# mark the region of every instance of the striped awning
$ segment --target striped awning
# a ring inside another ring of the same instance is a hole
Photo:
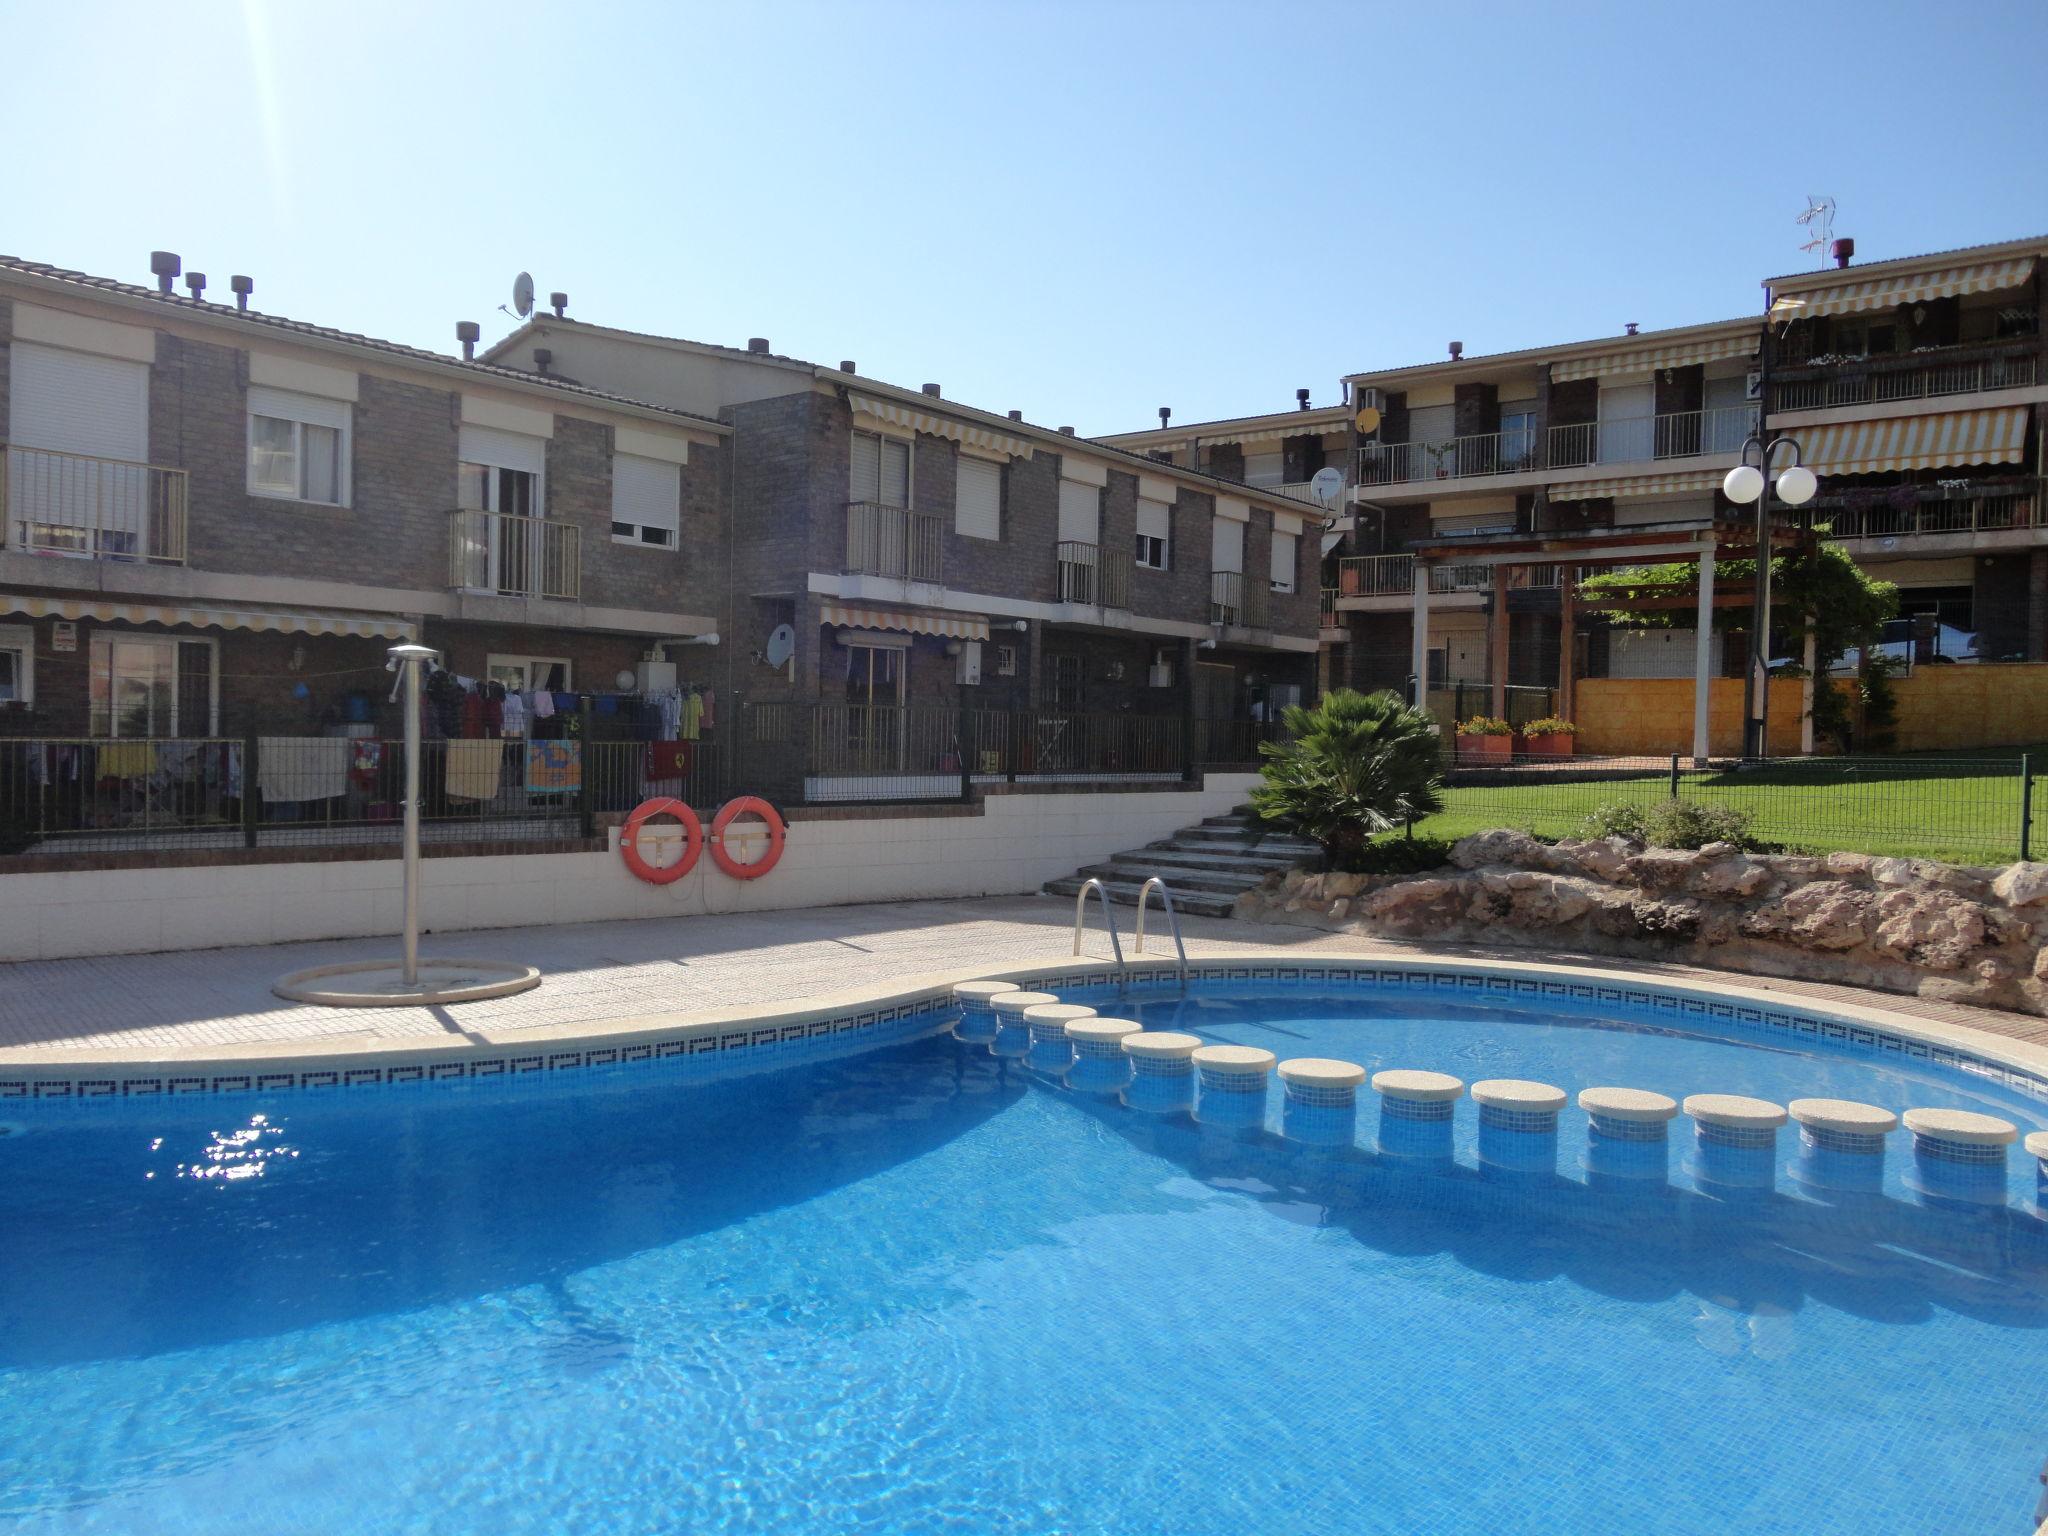
[[[276,610],[92,598],[74,598],[0,592],[0,611],[35,617],[120,623],[178,625],[206,628],[378,638],[405,641],[415,638],[414,625],[402,618],[300,610]]]
[[[1802,461],[1818,474],[1851,475],[1954,466],[2020,463],[2023,455],[2028,410],[2024,405],[1800,428],[1795,434],[1802,447]]]
[[[2036,263],[2032,256],[1914,273],[1893,275],[1781,295],[1771,304],[1770,319],[1784,321],[1891,308],[1899,305],[2015,287],[2031,278]]]
[[[1289,438],[1299,436],[1323,437],[1328,435],[1349,433],[1349,422],[1339,421],[1320,423],[1312,421],[1305,423],[1290,421],[1229,433],[1190,432],[1189,436],[1198,437],[1202,445],[1249,445],[1259,443],[1280,443]]]
[[[956,639],[986,641],[991,637],[987,618],[903,612],[868,608],[828,601],[822,604],[822,622],[826,624],[939,636]]]
[[[1715,469],[1620,477],[1601,480],[1562,483],[1550,488],[1550,500],[1565,501],[1612,497],[1639,497],[1672,494],[1695,494],[1714,489],[1721,484],[1725,472]]]
[[[1034,446],[1024,439],[926,412],[904,402],[850,392],[848,398],[852,409],[903,429],[934,435],[987,451],[1029,459],[1034,453]]]
[[[1752,331],[1737,335],[1709,338],[1663,346],[1622,350],[1553,364],[1551,375],[1553,383],[1618,374],[1637,373],[1690,366],[1754,355],[1758,347],[1758,336]]]

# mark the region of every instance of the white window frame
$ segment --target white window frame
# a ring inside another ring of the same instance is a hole
[[[536,668],[559,666],[562,670],[563,688],[552,691],[574,692],[573,665],[569,658],[491,653],[486,656],[484,680],[501,682],[511,686],[506,680],[492,675],[499,670],[518,670],[522,681],[512,691],[524,693],[535,691]]]
[[[88,642],[88,679],[87,706],[89,723],[96,724],[96,707],[91,696],[91,682],[99,675],[101,646],[107,647],[109,691],[105,739],[144,739],[122,737],[118,730],[119,717],[114,705],[112,671],[112,649],[116,644],[145,645],[171,652],[170,717],[166,729],[156,734],[157,738],[208,737],[218,735],[219,687],[219,642],[216,637],[147,634],[106,627],[95,628]],[[207,719],[200,728],[178,718],[181,646],[197,644],[206,647],[208,654]]]
[[[35,648],[35,633],[32,626],[20,625],[0,626],[0,653],[13,653],[17,656],[16,669],[17,694],[13,700],[0,700],[0,704],[11,702],[25,706],[33,705],[35,697],[34,678]]]
[[[257,410],[259,388],[252,387],[245,415],[245,481],[248,494],[259,498],[345,508],[352,504],[353,406],[345,402],[333,402],[307,397],[310,407],[340,407],[340,425],[278,414],[273,410]],[[289,493],[257,483],[255,476],[256,448],[256,422],[260,418],[288,423],[292,429],[292,455],[297,489]],[[305,427],[311,426],[337,432],[335,476],[336,498],[331,500],[306,495]],[[262,403],[290,408],[293,397],[290,391],[261,388]]]
[[[892,443],[905,451],[904,510],[915,510],[916,439],[855,426],[852,430],[852,437],[868,437],[876,439],[878,472],[874,497],[856,495],[851,484],[851,452],[849,475],[849,502],[888,506],[892,504],[882,500],[883,484],[886,479],[884,452]]]
[[[1159,506],[1165,510],[1167,533],[1163,535],[1152,535],[1139,531],[1134,536],[1134,563],[1138,568],[1163,572],[1171,569],[1171,538],[1173,511],[1171,504],[1140,498],[1139,505],[1140,516],[1147,504]],[[1148,550],[1148,546],[1156,546],[1156,550]]]
[[[680,506],[681,484],[681,468],[677,465],[639,455],[615,452],[613,456],[613,505],[609,525],[612,543],[676,553],[680,544],[681,515]],[[677,495],[674,527],[665,528],[618,517],[617,494],[619,463],[625,459],[634,459],[672,471]],[[645,535],[651,531],[667,534],[666,539],[648,539]],[[631,532],[621,533],[621,527],[629,528]]]

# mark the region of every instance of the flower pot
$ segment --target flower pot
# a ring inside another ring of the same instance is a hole
[[[1512,758],[1513,738],[1507,735],[1461,735],[1456,738],[1456,755],[1459,762],[1506,763]]]
[[[1560,732],[1522,738],[1520,749],[1525,755],[1567,757],[1574,755],[1575,735]]]

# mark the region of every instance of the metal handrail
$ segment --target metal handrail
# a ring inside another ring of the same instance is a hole
[[[1169,890],[1160,876],[1147,877],[1140,890],[1135,927],[1134,954],[1142,955],[1144,950],[1145,920],[1150,893],[1156,887],[1169,920],[1177,954],[1179,978],[1185,984],[1187,977],[1188,961],[1175,907]]]
[[[1114,923],[1106,888],[1098,877],[1088,877],[1082,884],[1077,894],[1073,953],[1077,956],[1081,955],[1085,920],[1085,903],[1088,892],[1092,887],[1099,896],[1120,979],[1128,979],[1128,969]]]

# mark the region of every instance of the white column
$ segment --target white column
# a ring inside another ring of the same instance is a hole
[[[1831,686],[1826,680],[1816,677],[1817,644],[1814,632],[1809,628],[1805,637],[1803,662],[1806,678],[1803,689],[1803,704],[1801,728],[1801,753],[1810,756],[1814,750],[1814,725],[1813,712],[1817,688]]]
[[[1414,593],[1411,674],[1416,680],[1416,706],[1421,707],[1426,701],[1429,616],[1430,570],[1419,557],[1413,560]]]
[[[1715,554],[1713,545],[1701,549],[1699,560],[1700,567],[1696,640],[1693,754],[1696,765],[1704,764],[1709,755],[1709,733]]]

